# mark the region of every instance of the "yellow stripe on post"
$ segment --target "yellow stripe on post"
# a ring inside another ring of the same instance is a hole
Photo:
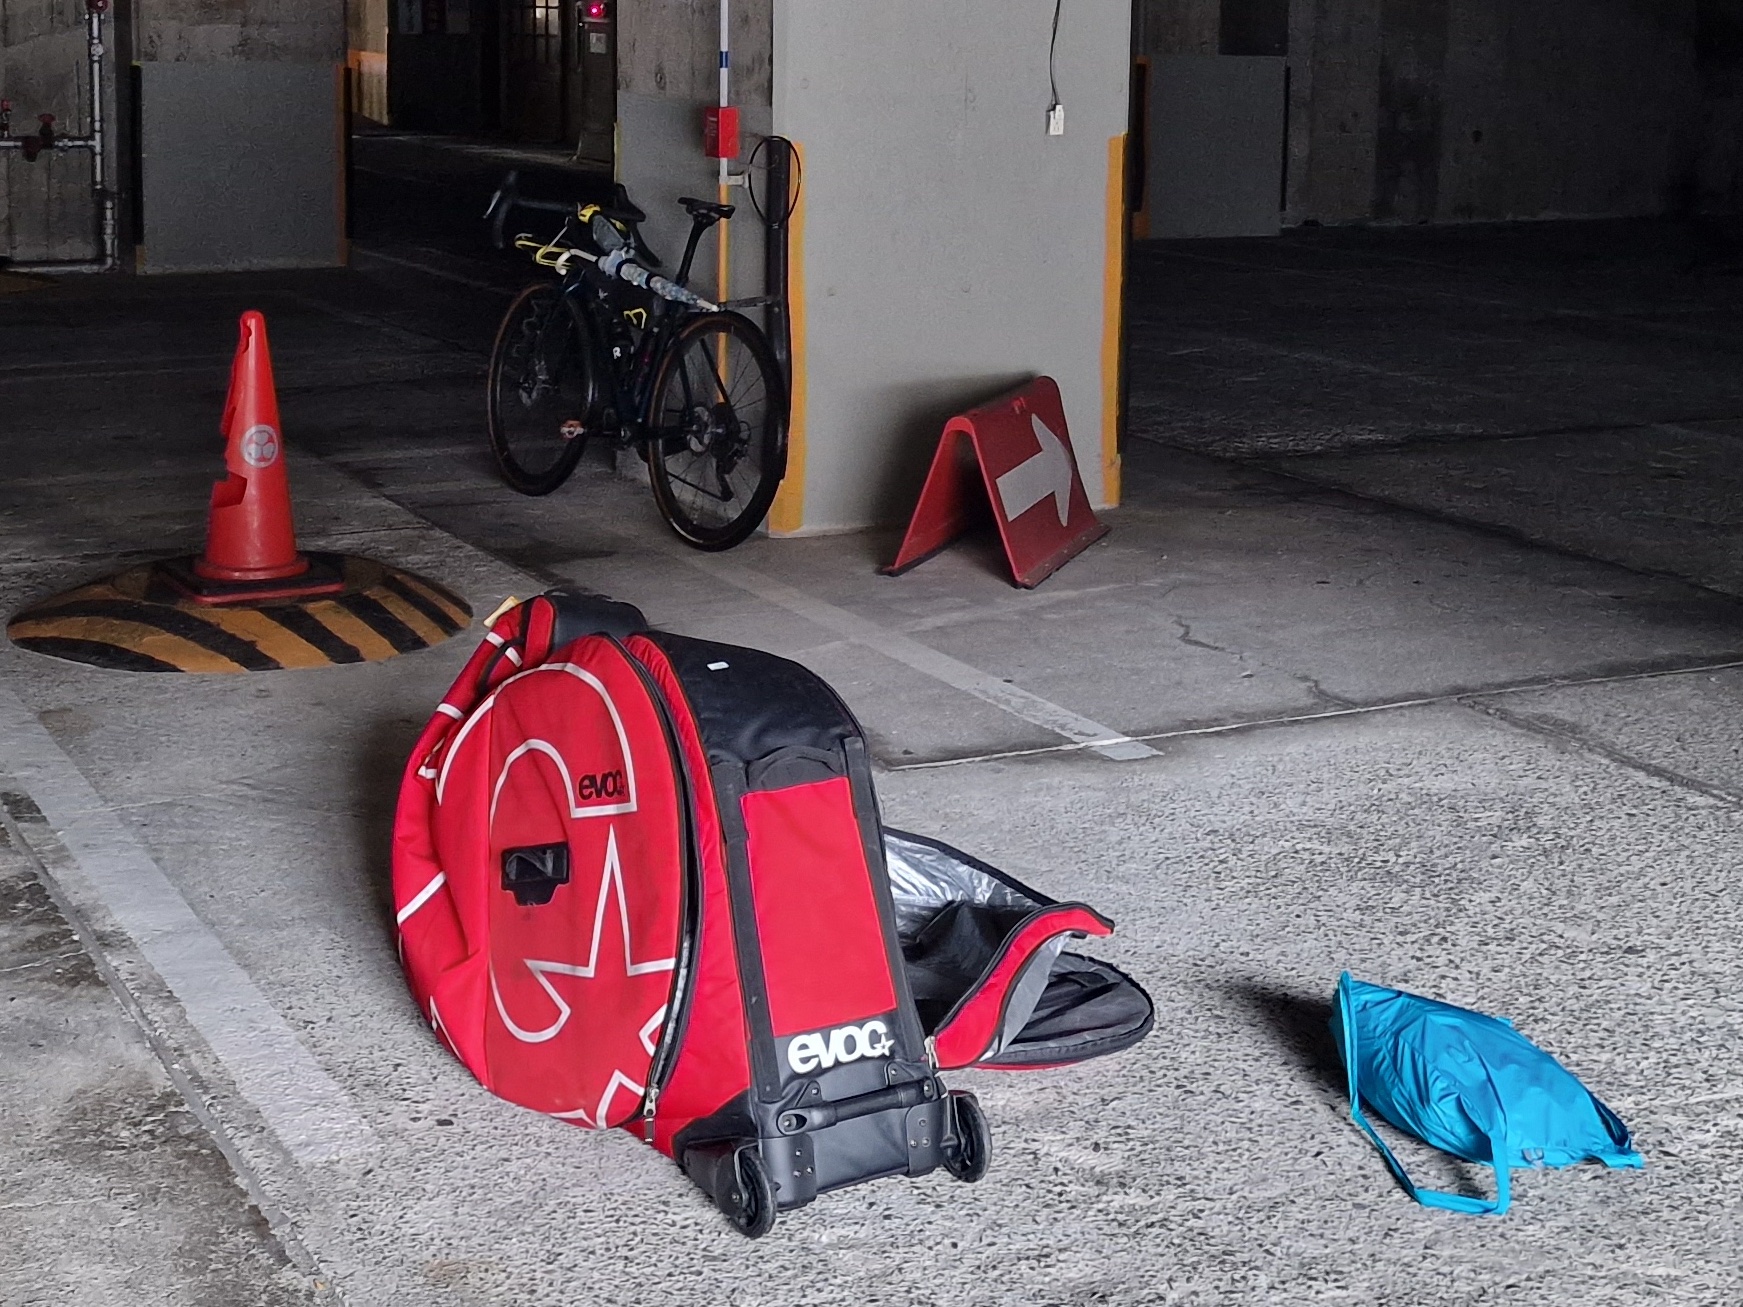
[[[335,266],[347,266],[349,261],[349,241],[346,231],[349,201],[346,183],[347,175],[346,162],[350,147],[350,71],[344,63],[336,63],[334,67],[336,172],[335,183],[336,233]]]
[[[789,361],[790,383],[786,474],[771,508],[768,522],[771,535],[796,533],[803,525],[806,460],[806,342],[804,233],[805,193],[801,184],[789,222],[788,322],[790,342]],[[803,177],[802,150],[797,142],[792,143],[795,179]]]
[[[1121,134],[1109,139],[1106,206],[1103,323],[1101,354],[1102,404],[1101,424],[1102,500],[1106,506],[1118,506],[1121,496],[1121,457],[1118,444],[1127,224],[1126,203],[1126,163],[1127,135]]]
[[[717,239],[716,291],[714,298],[718,303],[730,299],[730,261],[729,220],[723,220],[715,224]],[[717,201],[724,206],[730,202],[730,191],[726,182],[717,185]]]

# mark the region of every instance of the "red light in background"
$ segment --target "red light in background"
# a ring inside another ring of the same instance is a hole
[[[603,20],[606,16],[606,5],[603,0],[591,0],[585,6],[585,17],[589,20]]]

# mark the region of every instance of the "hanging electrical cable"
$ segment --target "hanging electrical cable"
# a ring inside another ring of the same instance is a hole
[[[1056,52],[1063,0],[1056,0],[1052,20],[1048,59],[1050,98],[1047,116],[1047,130],[1049,135],[1062,135],[1064,131],[1064,109],[1059,96],[1056,71]]]
[[[1055,0],[1055,7],[1052,21],[1048,62],[1050,86],[1050,108],[1057,108],[1060,104],[1056,76],[1056,50],[1063,0]]]

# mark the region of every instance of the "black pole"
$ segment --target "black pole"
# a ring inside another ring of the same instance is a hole
[[[770,136],[764,143],[769,152],[766,206],[764,293],[769,298],[765,310],[765,329],[775,352],[790,392],[792,383],[789,302],[789,245],[788,222],[796,200],[792,193],[792,144],[786,137]]]

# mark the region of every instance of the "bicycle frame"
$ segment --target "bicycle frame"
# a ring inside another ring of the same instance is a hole
[[[595,398],[600,412],[588,416],[602,418],[602,432],[623,449],[649,445],[653,436],[647,429],[647,411],[657,365],[669,339],[686,318],[703,311],[650,294],[647,305],[624,309],[621,283],[597,271],[591,259],[575,267],[536,256],[537,261],[558,267],[563,275],[562,298],[576,306],[586,324],[587,346],[594,353],[595,373],[603,379],[609,394]],[[718,220],[696,214],[674,283],[686,288],[701,237]],[[556,240],[542,245],[539,255],[555,249],[569,227],[567,222]],[[639,313],[643,322],[637,327],[631,319]]]
[[[702,235],[715,223],[731,219],[735,206],[686,196],[678,200],[693,220],[681,263],[671,278],[662,274],[639,234],[646,216],[619,188],[611,204],[578,205],[549,239],[523,234],[513,244],[555,275],[555,283],[535,283],[519,292],[498,326],[488,371],[488,433],[492,452],[509,485],[526,495],[549,495],[579,466],[586,438],[607,439],[615,449],[636,448],[646,464],[659,513],[682,540],[701,550],[722,550],[740,544],[766,516],[785,471],[788,380],[765,332],[741,311],[773,304],[767,296],[715,303],[687,287]],[[517,199],[510,177],[491,204],[491,217],[501,220]]]

